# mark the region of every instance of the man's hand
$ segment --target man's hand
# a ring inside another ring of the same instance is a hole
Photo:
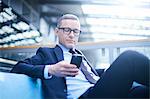
[[[60,77],[73,76],[79,75],[78,74],[79,70],[76,65],[70,64],[64,61],[61,61],[55,64],[51,65],[48,71],[51,75],[54,75]]]

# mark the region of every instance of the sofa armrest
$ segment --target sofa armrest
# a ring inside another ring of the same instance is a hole
[[[41,99],[43,98],[42,94],[42,90],[41,81],[40,79],[34,79],[22,74],[6,73],[0,72],[0,99],[34,99],[32,98],[37,99]]]

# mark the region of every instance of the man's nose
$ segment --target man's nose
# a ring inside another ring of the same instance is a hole
[[[70,36],[74,36],[74,31],[70,31],[70,35],[69,33]]]

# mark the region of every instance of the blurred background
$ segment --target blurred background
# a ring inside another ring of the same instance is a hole
[[[150,58],[150,0],[0,0],[0,71],[5,72],[9,72],[17,61],[26,59],[34,55],[37,49],[41,46],[46,46],[50,47],[54,46],[57,40],[56,36],[54,34],[54,30],[56,26],[57,20],[62,15],[67,13],[71,13],[76,15],[80,18],[81,24],[81,29],[82,33],[80,34],[79,43],[77,47],[82,50],[85,55],[89,60],[95,68],[108,68],[112,62],[116,59],[119,54],[126,50],[135,50],[145,55]]]

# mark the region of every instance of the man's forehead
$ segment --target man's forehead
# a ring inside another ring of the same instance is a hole
[[[78,20],[74,19],[64,19],[62,20],[61,21],[61,22],[65,22],[70,21],[68,22],[72,21],[71,22],[77,21],[75,22],[80,22]]]
[[[80,26],[80,22],[77,20],[69,19],[65,19],[61,21],[61,25],[71,25],[72,24],[73,25]]]

